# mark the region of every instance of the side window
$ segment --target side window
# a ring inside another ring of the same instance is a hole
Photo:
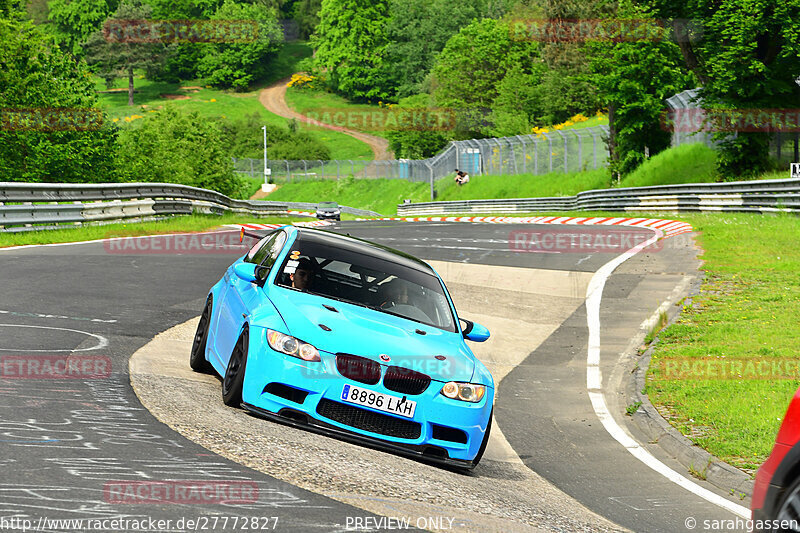
[[[265,280],[271,268],[275,262],[283,247],[286,241],[286,234],[281,231],[276,234],[268,241],[265,244],[254,257],[254,259],[260,259],[257,263],[266,268],[262,268],[257,271],[257,277],[261,280]]]
[[[263,258],[266,253],[269,249],[269,243],[276,237],[277,233],[270,233],[257,242],[249,251],[245,259],[245,262],[258,264]]]

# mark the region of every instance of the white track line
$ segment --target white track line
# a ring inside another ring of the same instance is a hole
[[[589,342],[587,360],[587,389],[595,413],[609,434],[635,457],[652,469],[678,485],[700,497],[745,519],[750,519],[751,514],[748,508],[734,503],[719,495],[695,483],[671,469],[652,455],[630,436],[625,431],[615,420],[608,409],[602,390],[602,375],[600,369],[600,308],[603,289],[608,278],[617,267],[643,249],[659,239],[661,232],[656,229],[656,234],[650,239],[627,251],[601,267],[593,276],[587,288],[586,297],[587,320],[589,331]]]

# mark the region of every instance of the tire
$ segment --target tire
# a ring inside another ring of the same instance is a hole
[[[493,415],[493,408],[492,408],[486,430],[480,447],[476,456],[472,461],[472,467],[477,466],[481,460],[483,456],[488,443],[491,431]]]
[[[786,490],[777,508],[775,519],[780,520],[792,521],[796,524],[800,514],[797,509],[800,509],[800,477],[792,483],[788,490]],[[798,529],[780,529],[775,531],[780,533],[792,531],[798,531]]]
[[[239,407],[242,402],[242,395],[243,383],[246,365],[249,340],[249,332],[246,325],[235,345],[228,363],[222,385],[222,398],[225,405],[235,407]]]
[[[196,372],[203,373],[210,373],[214,370],[210,363],[206,360],[205,355],[211,316],[212,306],[212,296],[209,296],[199,322],[192,346],[189,363],[191,368]]]

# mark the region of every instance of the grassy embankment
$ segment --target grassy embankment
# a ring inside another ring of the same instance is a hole
[[[6,233],[0,232],[0,248],[12,246],[87,241],[115,237],[128,237],[144,235],[205,231],[227,224],[255,223],[266,224],[286,224],[307,219],[275,216],[262,218],[244,218],[240,215],[227,214],[222,216],[202,215],[180,216],[164,220],[147,222],[125,222],[103,225],[94,225],[76,226],[64,229],[13,233]]]
[[[569,196],[585,190],[608,188],[612,182],[605,169],[566,174],[558,173],[531,175],[473,176],[468,184],[460,187],[449,179],[441,179],[435,185],[438,201],[490,198],[507,198]],[[402,180],[360,180],[321,180],[284,184],[268,197],[269,200],[314,202],[323,200],[336,201],[343,205],[368,209],[387,215],[396,214],[396,205],[407,199],[417,202],[430,200],[430,186],[426,183],[413,183]],[[684,145],[656,155],[621,182],[620,186],[640,186],[677,183],[714,181],[714,153],[703,145]]]
[[[270,78],[262,82],[250,92],[242,93],[212,89],[205,86],[203,80],[186,81],[180,84],[146,80],[140,75],[135,80],[135,106],[128,106],[127,79],[118,78],[113,89],[124,89],[108,92],[104,80],[96,78],[96,88],[99,94],[99,106],[107,112],[110,119],[123,128],[133,125],[149,112],[164,106],[174,106],[184,110],[197,112],[200,116],[222,120],[239,120],[254,113],[258,114],[266,124],[287,127],[289,120],[268,112],[259,101],[258,96],[261,89],[278,80],[289,77],[295,70],[297,62],[312,53],[307,43],[289,43],[281,51],[275,63],[275,68]],[[309,133],[330,147],[333,159],[370,160],[373,153],[367,144],[341,133],[298,124],[300,129]],[[262,135],[257,130],[253,135]]]
[[[661,332],[651,363],[646,391],[653,403],[660,407],[670,423],[712,454],[736,466],[753,470],[767,458],[790,399],[800,383],[800,377],[787,362],[797,367],[800,350],[800,328],[796,319],[800,294],[800,221],[795,215],[719,214],[679,216],[699,231],[698,244],[703,250],[705,278],[701,291],[683,311],[677,322]],[[666,368],[690,368],[701,359],[721,364],[733,360],[756,363],[761,360],[779,365],[780,373],[794,375],[794,379],[775,378],[771,365],[766,376],[753,375],[745,366],[740,379],[737,371],[724,379],[700,379],[708,376],[702,369],[711,368],[705,363],[687,379]]]

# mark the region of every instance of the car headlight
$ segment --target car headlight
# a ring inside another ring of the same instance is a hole
[[[267,329],[267,339],[271,348],[276,351],[311,362],[319,362],[321,359],[318,350],[312,345],[299,340],[291,336],[269,329]]]
[[[441,390],[441,394],[449,398],[474,403],[480,402],[483,398],[487,388],[483,385],[468,383],[451,382],[445,384]]]

